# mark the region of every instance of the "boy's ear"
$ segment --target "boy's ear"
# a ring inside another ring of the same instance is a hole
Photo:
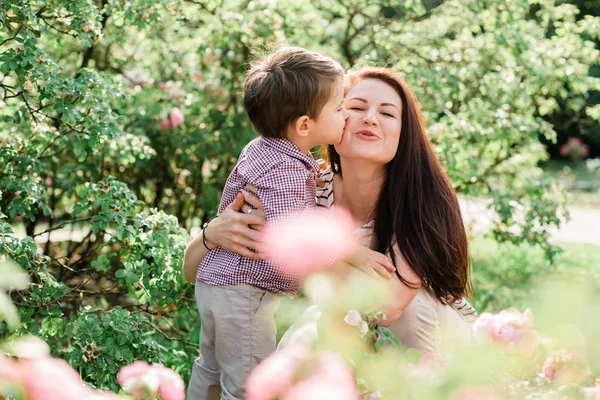
[[[296,120],[295,125],[295,131],[297,135],[303,137],[307,137],[309,133],[309,123],[310,119],[307,115],[302,115]]]

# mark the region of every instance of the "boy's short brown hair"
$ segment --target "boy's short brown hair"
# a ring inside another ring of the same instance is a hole
[[[284,46],[277,49],[263,58],[252,63],[245,80],[244,87],[244,107],[252,123],[259,134],[263,136],[280,138],[285,137],[286,127],[302,115],[306,115],[311,118],[316,119],[332,94],[332,88],[344,75],[341,65],[329,57],[299,47],[289,46]]]

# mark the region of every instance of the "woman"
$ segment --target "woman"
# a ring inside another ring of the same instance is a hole
[[[463,298],[470,290],[468,244],[456,194],[425,133],[423,119],[416,100],[402,79],[389,69],[366,68],[347,76],[344,104],[349,113],[341,143],[326,149],[331,168],[322,173],[323,187],[318,190],[317,203],[325,207],[341,207],[347,209],[357,223],[357,232],[366,246],[357,262],[355,257],[351,263],[365,272],[376,272],[385,277],[390,266],[384,255],[389,255],[395,269],[395,278],[388,281],[397,295],[387,311],[387,320],[381,322],[393,331],[405,347],[445,354],[470,339],[470,323],[477,313]],[[257,247],[258,233],[248,226],[264,224],[257,198],[246,192],[244,196],[249,206],[240,195],[226,212],[208,226],[205,233],[211,247],[217,245],[246,256],[260,256],[250,250]],[[188,280],[206,251],[196,238],[187,249],[184,268]],[[241,209],[245,214],[234,212]]]

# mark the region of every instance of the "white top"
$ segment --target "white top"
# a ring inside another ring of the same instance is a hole
[[[447,354],[469,342],[471,337],[471,325],[477,316],[477,312],[464,298],[451,306],[441,304],[426,287],[421,287],[416,296],[404,310],[400,318],[389,327],[402,343],[403,348],[415,348],[423,352],[434,352],[440,354]],[[317,206],[334,209],[333,185],[334,173],[328,168],[318,175],[324,185],[316,187],[316,200]],[[373,235],[374,219],[354,232],[361,243],[365,243],[365,239],[369,238]],[[314,308],[311,313],[317,313]]]

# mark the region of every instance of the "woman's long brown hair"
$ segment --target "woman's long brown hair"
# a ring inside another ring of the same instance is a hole
[[[395,265],[394,242],[398,242],[398,248],[409,265],[440,302],[450,304],[471,293],[470,270],[470,261],[467,238],[456,193],[447,175],[438,159],[426,134],[424,119],[414,96],[402,78],[389,69],[368,67],[347,75],[345,91],[364,79],[378,79],[393,87],[402,99],[402,124],[398,148],[394,157],[386,166],[386,176],[375,211],[374,233],[377,240],[377,251],[390,254]],[[333,172],[342,174],[340,156],[331,144],[328,148],[328,156]],[[397,272],[398,278],[409,287],[415,286]]]

